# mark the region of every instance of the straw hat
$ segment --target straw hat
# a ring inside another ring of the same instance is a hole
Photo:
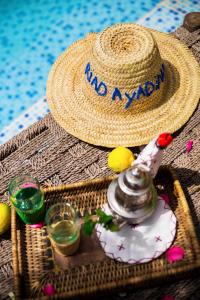
[[[171,35],[163,33],[134,24],[119,24],[108,28],[99,34],[91,33],[87,37],[72,44],[56,61],[49,75],[47,85],[47,98],[53,115],[57,122],[71,134],[89,143],[108,147],[125,146],[137,146],[148,143],[152,138],[162,132],[173,132],[177,130],[187,121],[194,111],[198,103],[200,95],[200,69],[198,64],[189,49]]]

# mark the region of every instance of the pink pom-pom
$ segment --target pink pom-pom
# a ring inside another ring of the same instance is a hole
[[[185,252],[184,249],[178,246],[172,246],[166,253],[166,257],[168,262],[171,263],[182,260],[184,256]]]
[[[46,284],[42,290],[45,296],[52,296],[56,293],[56,289],[55,289],[54,285],[47,283],[49,284]]]
[[[162,300],[175,300],[175,298],[174,297],[170,295],[167,295],[163,297]]]
[[[31,228],[39,229],[43,227],[44,226],[44,222],[40,222],[40,223],[30,225]]]
[[[161,134],[160,134],[157,140],[157,145],[162,149],[164,149],[172,142],[173,138],[171,135],[172,134],[167,133],[163,133]]]
[[[168,195],[166,194],[161,194],[160,197],[161,197],[164,202],[165,200],[165,203],[169,204],[170,200]]]
[[[189,153],[192,149],[193,145],[193,141],[191,140],[189,140],[186,145],[186,152]]]

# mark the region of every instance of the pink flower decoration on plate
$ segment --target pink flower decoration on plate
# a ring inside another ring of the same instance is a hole
[[[44,226],[44,222],[40,222],[40,223],[30,225],[31,228],[39,229],[43,227]]]
[[[182,260],[184,256],[185,252],[184,249],[178,246],[172,246],[166,253],[166,257],[168,262],[171,263]]]
[[[56,290],[53,284],[47,283],[49,284],[46,284],[42,290],[45,296],[53,296],[56,292]]]
[[[165,200],[165,203],[169,204],[170,200],[168,195],[166,194],[161,194],[160,197],[161,197],[164,202]]]
[[[191,140],[189,140],[186,145],[186,152],[189,153],[192,149],[193,145],[193,141]]]
[[[162,300],[175,300],[175,298],[174,297],[170,295],[167,295],[163,297]]]

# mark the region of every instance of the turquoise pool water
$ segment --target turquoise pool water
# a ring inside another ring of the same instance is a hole
[[[1,76],[0,93],[0,130],[22,112],[35,103],[41,97],[45,94],[45,88],[47,76],[50,68],[52,64],[60,53],[74,41],[81,38],[87,33],[91,31],[99,31],[109,25],[120,22],[134,22],[154,7],[160,0],[133,0],[135,1],[123,0],[114,1],[110,0],[103,0],[99,1],[95,0],[26,0],[0,0],[0,72]]]

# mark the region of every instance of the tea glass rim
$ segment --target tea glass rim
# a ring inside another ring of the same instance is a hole
[[[38,187],[39,190],[40,188],[40,184],[37,178],[28,173],[22,173],[22,174],[14,176],[11,180],[8,185],[8,190],[11,197],[13,193],[11,192],[12,186],[13,183],[14,185],[14,182],[16,179],[24,176],[25,178],[25,176],[29,177],[34,180]]]
[[[61,202],[59,203],[60,202],[56,203],[50,206],[46,212],[45,217],[45,223],[48,229],[48,226],[51,226],[50,221],[51,220],[48,220],[49,215],[52,210],[57,207],[57,209],[60,205],[67,206],[70,208],[73,214],[73,220],[76,220],[77,218],[77,214],[75,208],[68,202]]]

